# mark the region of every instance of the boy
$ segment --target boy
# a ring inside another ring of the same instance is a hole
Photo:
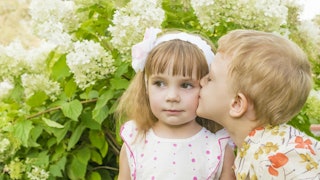
[[[222,37],[218,42],[218,50],[208,75],[201,80],[201,87],[199,105],[196,113],[201,117],[213,120],[225,127],[237,147],[237,152],[234,168],[237,179],[320,179],[320,143],[314,139],[286,124],[292,118],[300,111],[306,100],[312,87],[311,68],[306,55],[296,44],[275,34],[251,30],[235,30]]]

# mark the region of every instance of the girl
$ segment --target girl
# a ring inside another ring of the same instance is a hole
[[[120,134],[124,142],[120,153],[119,172],[119,180],[128,179],[148,180],[155,179],[165,180],[172,179],[190,179],[194,180],[205,179],[215,179],[220,178],[233,179],[232,165],[234,156],[231,148],[227,145],[229,138],[225,131],[221,130],[215,134],[200,125],[196,119],[196,115],[200,86],[199,80],[208,73],[208,65],[213,59],[214,55],[211,48],[206,41],[195,35],[189,34],[183,32],[167,33],[157,38],[157,34],[162,30],[152,28],[147,30],[143,41],[132,47],[132,65],[137,73],[126,92],[121,97],[117,110],[117,114],[120,119],[131,119],[122,126]]]

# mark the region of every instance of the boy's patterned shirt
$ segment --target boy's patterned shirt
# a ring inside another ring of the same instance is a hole
[[[252,180],[257,179],[320,179],[320,142],[289,125],[284,124],[276,126],[271,126],[271,125],[253,130],[246,138],[242,146],[238,151],[235,161],[234,168],[237,179],[248,179]]]

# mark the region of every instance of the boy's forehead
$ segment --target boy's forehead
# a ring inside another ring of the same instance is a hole
[[[217,53],[214,60],[211,64],[210,67],[210,72],[208,72],[212,75],[216,74],[222,71],[227,71],[227,64],[228,64],[227,60],[223,59],[224,58],[222,54],[221,53]]]

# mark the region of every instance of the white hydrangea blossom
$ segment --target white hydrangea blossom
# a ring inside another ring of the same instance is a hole
[[[109,26],[108,29],[112,36],[111,42],[117,50],[118,49],[121,53],[130,53],[131,47],[142,39],[146,28],[150,27],[161,28],[161,24],[165,17],[165,13],[161,6],[161,0],[147,0],[143,1],[139,0],[131,0],[125,7],[117,10],[116,11],[113,17],[113,25]]]
[[[59,22],[63,23],[64,28],[68,30],[72,30],[78,27],[77,21],[78,23],[78,21],[75,10],[75,2],[73,1],[57,0],[32,0],[30,3],[29,8],[29,12],[35,24],[41,24],[50,21],[55,22]]]
[[[271,31],[279,30],[282,25],[285,25],[287,16],[288,10],[283,1],[279,0],[232,0],[228,1],[216,0],[200,0],[202,1],[195,0],[191,0],[191,4],[200,23],[204,28],[213,32],[216,27],[223,23],[233,22],[247,28],[252,29]]]
[[[13,41],[13,42],[8,45],[9,46],[4,46],[0,45],[0,80],[9,79],[7,80],[12,80],[15,78],[20,76],[22,71],[26,69],[26,64],[24,61],[24,57],[28,56],[27,55],[27,52],[23,47],[20,41]]]
[[[56,45],[50,43],[44,42],[39,46],[40,47],[29,49],[28,51],[25,58],[24,59],[26,65],[29,72],[34,73],[43,73],[47,71],[46,66],[46,61],[50,52],[56,49]]]
[[[0,83],[0,100],[7,97],[11,91],[14,87],[14,86],[9,80],[5,80],[1,82]]]
[[[67,52],[70,49],[72,41],[72,36],[68,33],[74,30],[79,27],[78,19],[76,15],[75,7],[75,3],[72,1],[54,0],[56,1],[48,0],[31,0],[29,11],[31,15],[33,24],[32,26],[34,31],[36,35],[45,40],[58,46],[57,51],[63,53]]]
[[[320,44],[320,27],[316,25],[316,24],[309,20],[306,20],[301,22],[300,26],[298,26],[300,32],[301,32],[307,36],[311,43],[316,44]]]
[[[107,77],[107,75],[111,74],[115,71],[115,67],[113,65],[114,61],[110,53],[103,48],[100,44],[93,41],[85,40],[81,42],[79,41],[74,43],[74,49],[67,55],[66,60],[71,72],[74,74],[75,81],[80,88],[84,89],[95,84],[96,81]]]
[[[24,88],[24,93],[27,99],[29,98],[37,92],[42,91],[46,93],[50,98],[51,100],[55,100],[60,93],[61,91],[59,83],[54,81],[50,80],[50,78],[43,74],[23,74],[21,78],[22,85]]]
[[[0,154],[4,153],[8,148],[10,144],[10,141],[6,138],[2,138],[4,139],[0,140]]]
[[[68,51],[69,50],[70,50],[72,42],[72,36],[64,30],[63,25],[61,22],[47,21],[46,22],[39,24],[33,28],[37,31],[37,35],[41,38],[47,41],[52,44],[56,45],[58,49],[57,48],[57,52],[63,53]]]
[[[281,25],[282,25],[286,23],[288,13],[288,9],[287,8],[283,2],[283,0],[256,0],[255,7],[263,13],[265,17],[269,17],[273,19],[273,18],[278,21],[277,22],[273,22]]]
[[[27,177],[31,180],[45,180],[49,178],[49,173],[43,169],[36,166],[32,166],[32,168],[31,172],[27,172]]]
[[[320,99],[320,91],[317,91],[313,89],[310,91],[310,95],[308,96],[313,97],[314,97],[318,99],[319,101]]]
[[[12,152],[10,152],[10,144],[11,146],[9,139],[2,137],[0,133],[1,140],[0,141],[0,163],[4,162],[4,160],[5,160],[12,155]]]

